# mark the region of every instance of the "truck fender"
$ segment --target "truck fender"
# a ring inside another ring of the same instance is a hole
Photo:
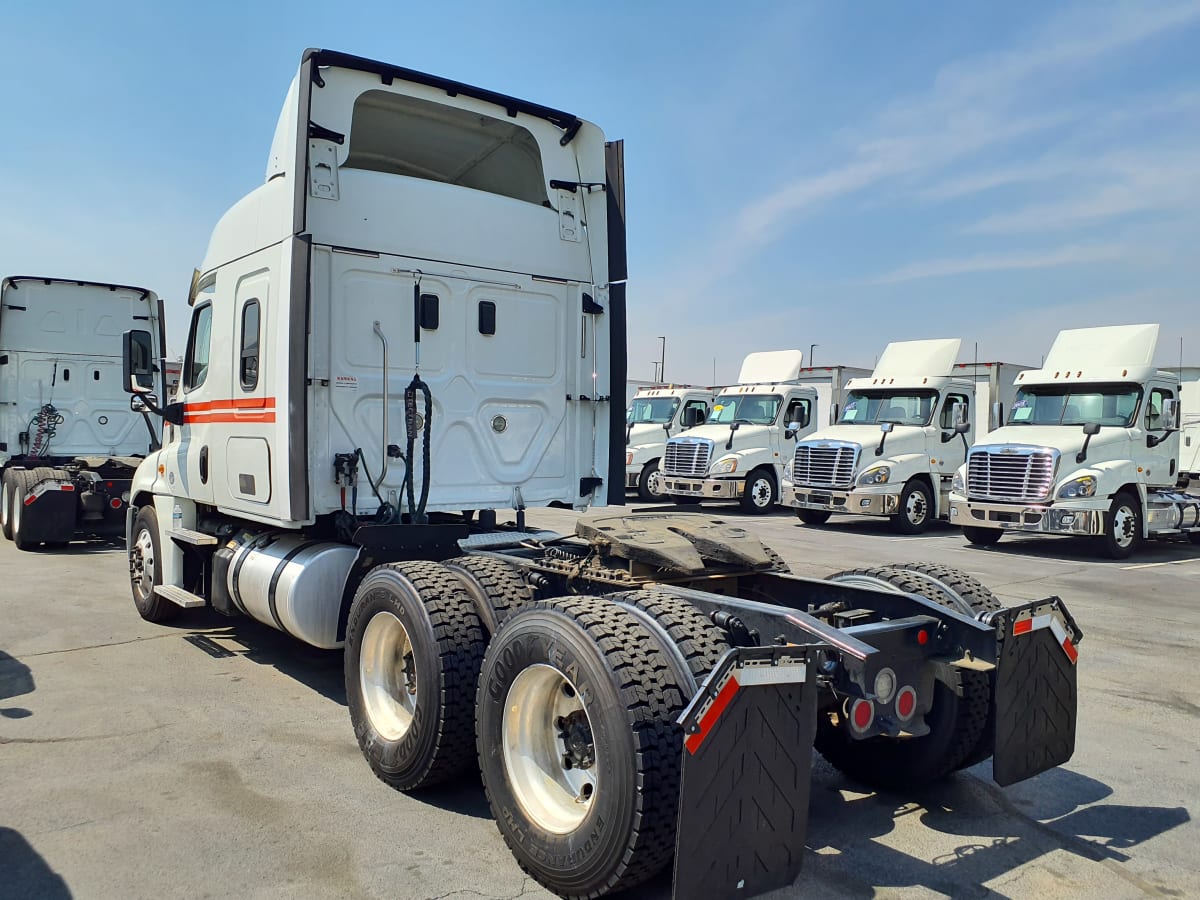
[[[164,585],[184,586],[184,552],[178,544],[169,538],[169,531],[176,527],[195,530],[197,523],[197,508],[195,502],[189,499],[156,493],[153,497],[153,505],[158,518],[160,551],[162,559],[161,577]],[[181,512],[181,518],[177,523],[173,517],[177,506]]]

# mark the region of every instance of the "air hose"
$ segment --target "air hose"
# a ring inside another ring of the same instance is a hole
[[[430,489],[432,410],[432,398],[430,388],[419,376],[421,332],[424,324],[419,272],[417,271],[413,289],[414,363],[414,376],[404,393],[404,400],[407,446],[405,484],[407,491],[408,505],[413,523],[426,524],[429,520],[426,511]],[[419,429],[416,394],[419,390],[425,399],[422,444],[422,462],[420,500],[416,502],[413,469],[416,436]]]

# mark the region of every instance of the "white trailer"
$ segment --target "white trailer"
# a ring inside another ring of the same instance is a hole
[[[1180,380],[1181,414],[1180,459],[1179,463],[1181,483],[1186,486],[1192,481],[1200,480],[1200,366],[1182,366],[1177,370]]]
[[[626,435],[626,489],[637,491],[639,498],[647,502],[661,502],[669,497],[664,488],[660,465],[667,441],[672,435],[703,423],[709,415],[715,393],[712,388],[684,385],[666,384],[642,387],[631,402],[627,418]]]
[[[1144,539],[1185,537],[1200,542],[1200,497],[1180,491],[1180,373],[1153,366],[1159,330],[1158,324],[1068,329],[1058,334],[1040,369],[1019,373],[1006,425],[975,441],[964,464],[955,472],[951,493],[951,521],[961,526],[968,541],[981,545],[995,544],[1006,532],[1093,537],[1103,555],[1119,559],[1133,554]]]
[[[642,884],[675,860],[675,897],[748,897],[793,883],[804,854],[812,747],[858,779],[900,788],[926,782],[992,756],[995,779],[1007,785],[1067,760],[1074,750],[1076,625],[1056,597],[1005,608],[969,575],[914,563],[816,581],[790,576],[777,557],[741,529],[678,513],[580,519],[574,536],[525,530],[522,511],[530,504],[584,508],[624,499],[624,200],[622,148],[574,115],[447,79],[331,51],[306,51],[280,116],[264,182],[220,220],[191,293],[192,319],[177,404],[148,403],[170,423],[162,447],[139,466],[132,487],[128,540],[131,590],[140,615],[157,622],[195,605],[253,619],[319,648],[344,648],[347,708],[362,754],[381,781],[406,792],[446,781],[477,765],[500,832],[525,872],[563,897],[596,897]],[[757,373],[727,404],[795,395],[811,406],[816,392]],[[142,397],[151,362],[127,353],[124,382]],[[1015,707],[1040,723],[1036,731],[1011,725],[1005,711]],[[516,509],[516,523],[497,525],[495,509]]]
[[[122,332],[137,329],[150,370],[146,384],[162,394],[162,372],[153,363],[162,356],[165,338],[161,301],[154,292],[137,287],[49,277],[9,277],[0,282],[0,524],[3,534],[23,550],[63,544],[77,537],[122,534],[130,482],[137,465],[158,439],[148,420],[133,411],[122,378]]]
[[[869,376],[870,370],[858,367],[837,365],[820,367],[802,367],[799,371],[797,383],[815,388],[817,395],[817,408],[820,414],[816,423],[819,428],[823,424],[833,424],[837,421],[849,382],[854,379]]]

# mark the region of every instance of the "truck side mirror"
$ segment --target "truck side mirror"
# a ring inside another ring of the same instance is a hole
[[[953,430],[955,434],[966,434],[970,429],[970,425],[967,405],[959,401],[952,404],[952,414]]]
[[[884,422],[880,423],[880,429],[882,433],[886,434],[891,433],[894,429],[894,423],[889,421]]]
[[[795,438],[799,431],[804,427],[803,423],[796,421],[794,421],[787,424],[785,432],[785,439],[791,439]]]
[[[1084,435],[1093,436],[1099,433],[1101,429],[1101,425],[1098,423],[1085,423],[1082,428]]]
[[[154,365],[153,360],[153,342],[149,332],[142,330],[130,330],[123,333],[123,383],[128,394],[148,394],[153,388]]]
[[[1168,398],[1163,400],[1159,426],[1163,430],[1169,432],[1179,431],[1180,406],[1179,401],[1173,398]]]
[[[695,427],[703,423],[705,416],[704,411],[698,407],[690,407],[683,410],[682,423],[682,427],[687,428]]]
[[[1002,426],[1003,422],[1003,404],[999,402],[991,403],[989,418],[989,431],[996,430]]]
[[[139,413],[146,413],[153,412],[155,407],[157,407],[157,397],[152,393],[147,392],[145,393],[134,393],[130,398],[130,408],[132,412]]]

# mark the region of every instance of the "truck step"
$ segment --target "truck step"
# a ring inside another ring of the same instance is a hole
[[[208,602],[202,597],[175,585],[163,585],[155,586],[155,593],[180,606],[186,608],[203,607]]]
[[[175,528],[167,532],[169,537],[179,543],[197,547],[215,547],[219,542],[215,536],[189,529]]]

